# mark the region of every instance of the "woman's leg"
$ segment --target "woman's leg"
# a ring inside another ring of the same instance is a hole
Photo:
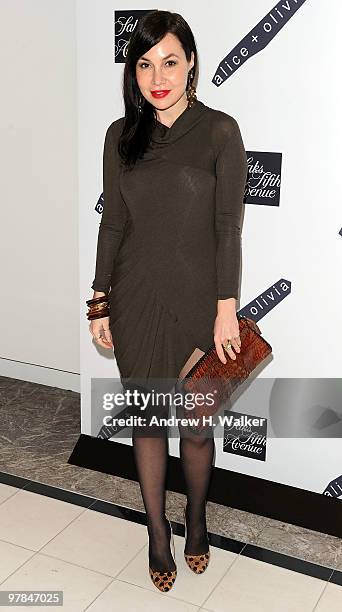
[[[187,538],[184,552],[196,555],[206,551],[208,546],[207,539],[206,512],[205,514],[206,500],[211,475],[215,446],[212,427],[208,427],[199,434],[193,433],[188,427],[179,425],[180,439],[180,457],[187,490],[186,524],[187,528]],[[180,373],[179,378],[181,380],[204,352],[196,348]],[[176,409],[178,418],[189,416],[189,412],[185,410],[182,405],[178,405]]]
[[[170,550],[170,533],[169,524],[165,515],[165,486],[168,455],[168,444],[167,427],[152,426],[148,427],[135,426],[132,433],[133,451],[141,492],[146,512],[149,541],[149,564],[152,569],[164,571],[177,569]],[[169,407],[161,407],[160,411],[154,409],[153,413],[162,416],[168,417]],[[151,416],[152,412],[148,408],[144,412],[147,419]]]

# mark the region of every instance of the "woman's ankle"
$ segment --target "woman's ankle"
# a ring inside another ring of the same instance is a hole
[[[163,535],[164,533],[169,531],[169,522],[165,514],[158,517],[152,517],[154,518],[147,519],[147,529],[149,534],[152,535]]]
[[[198,505],[194,506],[188,502],[187,503],[185,509],[185,516],[187,521],[194,523],[199,522],[197,523],[206,524],[206,501]]]

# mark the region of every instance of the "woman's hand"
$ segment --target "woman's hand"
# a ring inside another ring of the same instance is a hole
[[[98,345],[108,349],[113,347],[113,342],[111,332],[109,328],[109,317],[101,317],[103,318],[94,319],[90,321],[89,328],[90,332]]]
[[[228,363],[225,354],[228,354],[231,359],[235,360],[236,356],[233,350],[233,347],[238,354],[240,350],[241,343],[239,326],[235,308],[235,298],[224,300],[218,300],[218,311],[214,327],[214,340],[217,354],[222,363]],[[223,348],[222,343],[226,344],[229,340],[232,346],[227,351]]]

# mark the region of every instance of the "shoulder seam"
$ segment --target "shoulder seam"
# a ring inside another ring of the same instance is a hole
[[[108,132],[112,132],[116,130],[117,126],[121,125],[124,119],[124,117],[120,117],[116,119],[108,126],[107,130]]]

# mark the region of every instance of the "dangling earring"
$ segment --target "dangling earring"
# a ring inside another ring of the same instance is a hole
[[[189,71],[188,75],[188,79],[187,84],[186,91],[188,102],[188,108],[191,108],[196,100],[197,100],[196,89],[192,84],[194,77],[194,70],[193,68]]]
[[[142,98],[141,94],[139,94],[138,103],[138,111],[140,115],[142,112]]]

